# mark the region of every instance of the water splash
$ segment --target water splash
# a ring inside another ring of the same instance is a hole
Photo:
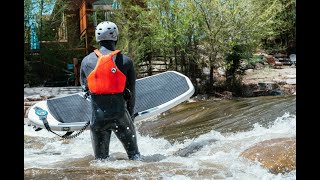
[[[32,172],[39,175],[45,173],[49,173],[53,177],[57,174],[64,173],[66,177],[75,177],[80,167],[85,168],[86,173],[78,177],[102,176],[107,172],[114,176],[125,178],[136,178],[181,179],[244,179],[248,180],[265,179],[296,179],[296,172],[295,170],[285,174],[273,174],[263,167],[257,162],[253,162],[239,156],[243,151],[257,143],[267,140],[277,138],[296,138],[296,116],[292,114],[287,113],[270,122],[268,126],[264,126],[258,123],[254,124],[252,129],[244,132],[228,133],[222,133],[212,130],[195,138],[173,143],[163,138],[153,138],[147,135],[142,135],[137,131],[137,138],[139,147],[143,160],[141,161],[131,161],[127,159],[126,153],[120,141],[112,133],[110,145],[110,153],[111,159],[108,161],[97,161],[93,159],[93,153],[90,138],[90,132],[86,131],[74,139],[66,140],[61,140],[53,134],[43,130],[35,132],[31,126],[25,125],[25,141],[24,162],[26,176]],[[48,171],[53,168],[55,171]],[[185,149],[185,154],[181,153]],[[36,169],[34,168],[41,168],[42,170]],[[31,178],[36,175],[30,175]]]

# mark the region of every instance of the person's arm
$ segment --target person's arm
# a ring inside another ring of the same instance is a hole
[[[86,75],[85,70],[85,58],[84,58],[81,63],[80,70],[80,84],[82,88],[83,92],[88,92],[89,88],[88,90]]]
[[[136,75],[134,65],[132,60],[128,61],[127,81],[127,87],[130,90],[131,94],[130,98],[127,101],[127,108],[130,114],[133,119],[131,120],[134,120],[134,111],[135,101],[136,93],[135,89],[136,81]]]

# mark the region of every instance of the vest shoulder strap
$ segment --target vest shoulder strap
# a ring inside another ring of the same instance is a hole
[[[120,50],[116,50],[114,51],[109,54],[111,56],[112,56],[120,52]]]
[[[94,51],[97,56],[99,57],[103,55],[98,49],[95,49]]]

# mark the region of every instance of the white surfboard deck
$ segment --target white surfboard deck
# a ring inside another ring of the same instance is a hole
[[[134,110],[135,114],[137,114],[135,121],[137,121],[154,116],[166,111],[187,100],[194,94],[194,87],[189,78],[181,73],[174,71],[168,71],[162,73],[142,78],[136,80],[136,104]],[[45,128],[44,123],[35,112],[35,106],[48,112],[46,119],[52,131],[76,131],[81,130],[90,119],[91,117],[91,106],[90,97],[86,99],[83,98],[83,92],[70,94],[57,97],[42,101],[39,102],[30,107],[28,114],[28,118],[33,126],[40,128]],[[88,125],[87,129],[89,129]]]

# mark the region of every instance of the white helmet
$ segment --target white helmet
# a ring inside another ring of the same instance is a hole
[[[105,21],[98,24],[95,30],[95,33],[96,41],[99,42],[103,40],[108,40],[117,41],[118,37],[118,29],[115,23],[109,21]]]

